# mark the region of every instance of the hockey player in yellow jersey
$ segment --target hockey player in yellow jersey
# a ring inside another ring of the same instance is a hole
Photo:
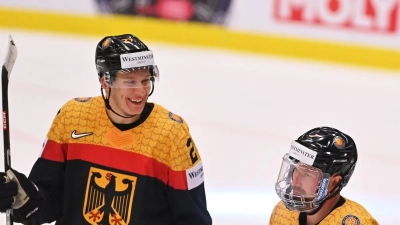
[[[341,196],[340,192],[348,183],[354,171],[358,157],[357,149],[354,140],[348,135],[336,129],[328,127],[319,127],[311,130],[302,135],[296,140],[292,142],[289,152],[283,156],[283,160],[275,187],[277,194],[281,200],[275,207],[271,215],[269,225],[275,225],[377,225],[378,223],[363,206],[345,197]]]
[[[0,212],[12,208],[15,222],[33,225],[55,222],[56,225],[80,225],[85,224],[100,225],[134,225],[212,225],[212,219],[207,209],[202,160],[186,123],[182,118],[158,104],[148,102],[148,97],[153,93],[156,81],[159,77],[159,72],[154,60],[152,51],[135,35],[106,36],[96,45],[95,62],[102,96],[75,98],[65,103],[56,116],[49,130],[40,156],[33,167],[28,178],[14,169],[0,174]]]

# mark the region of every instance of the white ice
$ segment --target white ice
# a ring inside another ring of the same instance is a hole
[[[331,126],[351,135],[355,139],[359,152],[359,162],[348,186],[343,189],[342,195],[360,203],[382,224],[393,225],[398,223],[400,195],[398,191],[400,151],[399,147],[400,109],[400,73],[310,61],[240,53],[218,49],[208,49],[145,41],[155,53],[155,58],[160,70],[161,78],[150,100],[163,105],[186,120],[203,160],[208,206],[215,225],[255,225],[268,224],[271,211],[278,200],[274,188],[283,155],[288,151],[291,141],[309,129],[319,126]],[[101,37],[85,37],[2,29],[0,33],[0,61],[5,57],[8,34],[12,34],[19,51],[19,55],[11,75],[9,94],[12,164],[13,168],[27,174],[40,153],[43,140],[58,109],[70,98],[99,95],[100,89],[94,64],[95,46]],[[1,213],[0,224],[5,224],[5,216]],[[4,168],[1,159],[0,168]]]

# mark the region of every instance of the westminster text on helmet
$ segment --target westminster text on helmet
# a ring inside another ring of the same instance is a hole
[[[141,61],[148,59],[153,59],[153,55],[148,55],[146,56],[127,57],[121,57],[124,62],[133,61],[138,61],[143,60]]]
[[[293,141],[290,148],[289,152],[289,156],[290,156],[308,165],[310,165],[312,166],[316,158],[317,154],[317,152],[306,147],[300,144],[295,141]]]
[[[122,54],[120,56],[121,68],[124,69],[137,67],[146,66],[151,66],[155,65],[154,62],[154,57],[152,51],[147,51],[143,52],[138,52],[134,53]]]
[[[307,152],[305,152],[305,151],[294,146],[291,146],[291,150],[292,149],[301,154],[312,159],[314,159],[314,155],[312,155]]]

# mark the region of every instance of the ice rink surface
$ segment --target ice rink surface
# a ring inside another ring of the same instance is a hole
[[[400,117],[400,73],[282,58],[239,53],[229,51],[162,44],[144,40],[154,52],[161,78],[150,101],[159,103],[185,119],[189,125],[193,137],[203,159],[208,206],[215,225],[255,225],[268,224],[271,211],[279,199],[275,193],[274,184],[278,175],[282,157],[289,149],[291,141],[310,129],[319,126],[332,126],[350,135],[355,139],[359,153],[359,160],[355,171],[347,187],[343,188],[342,195],[360,203],[383,225],[398,225],[400,196],[398,192],[400,161],[399,139]],[[19,56],[12,72],[9,87],[9,97],[12,167],[27,174],[40,153],[43,140],[58,109],[71,98],[100,95],[100,89],[94,63],[95,46],[102,37],[92,38],[1,29],[0,34],[0,61],[5,57],[8,34],[12,34],[19,51]],[[1,214],[0,225],[5,224],[5,215]],[[2,159],[0,165],[4,168]]]

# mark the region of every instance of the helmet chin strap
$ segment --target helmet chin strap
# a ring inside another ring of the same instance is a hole
[[[153,76],[151,77],[153,82],[152,83],[152,89],[149,95],[149,98],[151,96],[154,90],[154,77]]]
[[[115,114],[123,118],[132,118],[137,115],[137,114],[129,116],[123,116],[114,111],[109,103],[109,99],[105,98],[103,91],[103,87],[101,87],[101,92],[103,99],[105,103],[105,105],[107,109],[112,111]],[[109,95],[111,95],[111,88],[109,88]]]

